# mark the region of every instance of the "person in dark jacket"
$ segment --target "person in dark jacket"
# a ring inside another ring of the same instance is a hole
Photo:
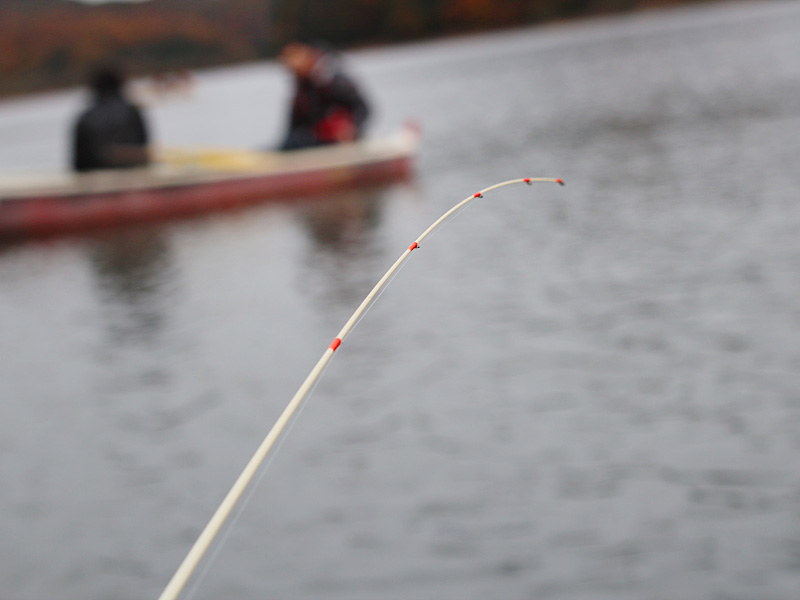
[[[148,131],[141,111],[123,95],[124,79],[119,72],[111,68],[100,68],[91,76],[90,85],[93,95],[93,103],[79,117],[74,127],[73,138],[72,166],[75,171],[82,172],[104,169],[131,168],[148,164]]]
[[[281,149],[289,150],[357,140],[362,136],[369,112],[369,108],[363,96],[353,81],[342,72],[339,62],[333,53],[322,47],[293,42],[287,45],[280,54],[280,60],[295,77],[295,91],[291,106],[289,128]]]

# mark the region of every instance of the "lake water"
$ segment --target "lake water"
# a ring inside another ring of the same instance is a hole
[[[512,186],[486,196],[424,244],[342,347],[194,589],[192,598],[230,599],[796,599],[800,586],[800,2],[757,2],[650,13],[352,53],[346,59],[377,107],[372,131],[385,134],[410,117],[420,121],[425,136],[414,182],[149,227],[5,246],[0,255],[0,597],[10,600],[137,600],[157,597],[207,520],[299,384],[375,281],[431,222],[456,202],[498,181],[525,176],[563,177],[567,185]],[[266,146],[277,141],[289,89],[281,70],[268,63],[199,74],[193,98],[154,105],[148,113],[156,139],[166,145]],[[0,170],[56,168],[66,164],[67,131],[83,94],[68,92],[0,103]]]

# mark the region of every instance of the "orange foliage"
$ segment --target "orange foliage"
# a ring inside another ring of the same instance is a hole
[[[699,0],[223,0],[151,0],[144,3],[88,5],[65,0],[2,0],[0,24],[0,94],[81,83],[89,65],[107,60],[122,61],[133,75],[235,62],[271,55],[285,42],[297,36],[322,39],[345,46],[399,40],[528,23],[544,19],[627,10],[660,2],[683,3]]]
[[[252,36],[267,25],[264,21],[254,23],[251,15],[236,10],[236,17],[219,20],[208,14],[174,2],[171,6],[155,6],[150,3],[91,7],[67,3],[55,4],[51,2],[35,10],[5,8],[0,23],[0,91],[15,91],[14,81],[21,88],[40,88],[81,82],[88,66],[110,60],[126,62],[133,72],[156,71],[238,61],[257,58],[257,50],[252,40],[236,31],[237,26]],[[237,0],[244,6],[257,7],[251,0]]]

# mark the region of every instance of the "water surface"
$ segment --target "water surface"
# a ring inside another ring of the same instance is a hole
[[[709,6],[359,52],[347,58],[378,109],[372,130],[385,134],[409,116],[420,120],[425,136],[414,182],[155,226],[3,247],[0,259],[0,582],[9,600],[154,599],[298,385],[374,282],[417,235],[452,204],[494,182],[524,176],[562,176],[569,185],[508,188],[486,197],[425,243],[341,349],[225,540],[193,597],[210,599],[619,598],[794,599],[800,586],[800,220],[800,5],[788,2]],[[270,63],[200,74],[193,99],[152,106],[148,113],[157,138],[165,144],[269,145],[278,139],[288,88],[282,73]],[[71,92],[0,104],[0,166],[4,170],[62,167],[66,162],[67,131],[83,94]]]

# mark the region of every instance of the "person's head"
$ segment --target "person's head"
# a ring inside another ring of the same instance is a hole
[[[310,45],[298,42],[291,42],[284,47],[279,56],[280,62],[298,77],[303,78],[308,78],[311,74],[315,66],[324,52]]]
[[[121,93],[124,83],[124,77],[120,71],[112,67],[103,66],[94,70],[90,77],[89,84],[92,91],[97,95],[102,95],[117,94]]]

